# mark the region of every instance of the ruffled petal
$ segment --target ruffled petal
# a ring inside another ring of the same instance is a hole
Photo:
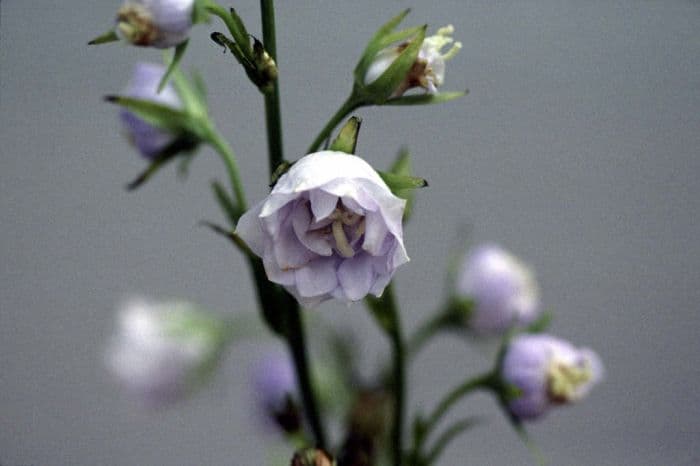
[[[371,289],[374,279],[374,274],[370,255],[363,253],[342,262],[338,269],[338,280],[347,299],[351,301],[357,301],[363,298]]]

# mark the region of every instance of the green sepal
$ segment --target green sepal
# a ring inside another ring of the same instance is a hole
[[[388,171],[394,175],[405,176],[412,176],[412,166],[410,154],[407,148],[403,147],[399,152],[394,162]],[[393,192],[396,196],[406,200],[403,218],[404,222],[408,221],[412,213],[414,198],[414,189],[399,189]]]
[[[379,326],[388,334],[390,334],[395,331],[397,323],[389,307],[385,302],[385,300],[389,290],[385,289],[385,293],[380,298],[368,294],[364,299],[369,309],[371,314]]]
[[[422,105],[437,104],[451,101],[467,95],[470,91],[466,90],[465,91],[445,92],[439,92],[435,94],[423,94],[407,95],[390,99],[385,102],[385,105],[394,105],[398,106],[415,105]]]
[[[192,23],[195,24],[208,23],[210,20],[210,14],[207,8],[210,0],[195,0],[193,7],[192,18]]]
[[[114,42],[120,40],[114,29],[112,29],[88,42],[88,45],[97,45]]]
[[[389,172],[378,171],[377,172],[393,193],[398,196],[397,192],[409,189],[423,188],[428,186],[427,180],[417,177],[412,176],[400,175]]]
[[[355,154],[358,136],[362,121],[359,117],[353,116],[347,122],[341,129],[334,141],[329,145],[329,150],[343,152],[349,154]]]
[[[240,216],[240,210],[220,182],[214,179],[211,183],[212,191],[216,200],[220,207],[227,217],[228,221],[232,226],[236,224]]]
[[[232,25],[235,27],[229,27],[234,40],[240,47],[246,57],[251,62],[253,58],[253,52],[250,43],[250,36],[242,20],[233,7],[229,11],[232,21]]]
[[[197,136],[201,139],[205,139],[205,132],[202,124],[194,118],[186,111],[173,108],[169,106],[154,102],[151,100],[112,95],[104,97],[107,102],[114,103],[130,111],[146,122],[152,125],[175,134],[189,134]]]
[[[269,186],[270,188],[274,187],[277,182],[281,176],[285,174],[291,167],[295,162],[283,161],[275,168],[270,177],[270,182]]]
[[[191,138],[184,136],[177,139],[163,149],[157,156],[153,158],[151,162],[145,170],[140,173],[137,177],[126,185],[127,190],[132,191],[138,188],[146,182],[166,164],[180,154],[190,154],[196,149],[199,143],[198,139]]]
[[[553,319],[553,313],[549,311],[545,311],[538,319],[533,322],[524,330],[528,333],[541,333],[545,331],[550,325]]]
[[[409,72],[414,65],[425,37],[427,25],[420,27],[419,31],[406,47],[394,60],[391,64],[376,80],[369,84],[358,84],[358,93],[371,102],[375,104],[384,104],[399,87],[404,81]]]
[[[377,55],[386,45],[385,39],[387,35],[391,34],[398,25],[409,13],[411,9],[407,9],[388,21],[377,30],[367,45],[354,71],[355,82],[362,83],[369,67]]]
[[[186,49],[189,42],[189,38],[179,44],[174,48],[173,58],[168,65],[168,66],[158,85],[157,92],[160,93],[166,85],[172,74],[177,68],[179,63],[184,55]]]

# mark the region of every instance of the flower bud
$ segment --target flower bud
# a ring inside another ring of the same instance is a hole
[[[126,97],[136,98],[150,101],[175,108],[182,108],[182,103],[174,87],[169,83],[158,93],[157,88],[166,71],[164,66],[151,63],[136,63],[131,80],[124,93]],[[149,159],[154,159],[177,139],[177,135],[148,123],[128,110],[121,110],[120,117],[130,140],[143,156]]]
[[[116,23],[116,32],[119,37],[137,46],[150,46],[158,48],[168,48],[178,45],[187,39],[193,22],[193,16],[194,0],[126,0],[118,12]]]
[[[257,204],[241,217],[236,232],[247,244],[254,253],[262,257],[267,275],[271,281],[282,285],[304,305],[312,306],[328,299],[335,298],[348,303],[362,299],[369,293],[379,297],[398,267],[409,260],[403,244],[402,221],[405,201],[393,195],[376,171],[360,157],[332,151],[323,151],[304,156],[281,176],[267,198]]]
[[[107,361],[109,369],[121,384],[131,393],[146,404],[152,406],[162,406],[178,400],[187,395],[208,369],[214,366],[226,340],[220,321],[195,309],[191,304],[180,302],[151,303],[143,300],[131,300],[121,310],[118,317],[118,327],[109,347]]]
[[[255,364],[253,368],[252,385],[254,392],[255,404],[264,425],[276,427],[287,433],[294,433],[300,430],[302,423],[302,416],[296,400],[297,396],[296,380],[293,366],[287,354],[280,351],[269,353]]]
[[[291,466],[335,466],[336,463],[329,454],[322,450],[313,448],[308,448],[296,452],[291,462]]]
[[[415,62],[401,83],[393,92],[392,97],[398,97],[402,95],[409,89],[416,87],[421,87],[431,94],[437,93],[437,88],[443,84],[445,75],[445,62],[455,56],[462,47],[460,42],[453,42],[451,35],[455,29],[451,24],[439,29],[435,35],[427,37],[424,39]],[[377,54],[367,70],[364,79],[365,86],[371,84],[381,76],[408,45],[408,41],[397,45],[388,47],[382,50]],[[452,43],[454,44],[445,53],[441,51],[444,47]]]
[[[524,420],[533,420],[545,414],[551,406],[573,403],[585,397],[593,386],[602,380],[603,367],[598,355],[588,348],[576,348],[568,342],[546,334],[522,334],[512,340],[506,350],[501,369],[501,379],[514,395],[507,399],[508,409],[516,418]]]
[[[540,312],[539,291],[533,272],[510,253],[495,245],[487,244],[474,249],[464,260],[457,279],[456,294],[471,301],[471,306],[467,325],[477,333],[486,334],[500,333],[515,325],[525,325],[534,321]]]

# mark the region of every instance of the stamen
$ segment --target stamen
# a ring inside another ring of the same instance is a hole
[[[340,255],[346,258],[350,258],[354,256],[355,252],[349,243],[344,231],[343,226],[343,222],[340,220],[335,220],[332,225],[332,230],[336,245],[336,248]]]
[[[443,55],[443,59],[446,61],[450,60],[452,58],[460,51],[462,47],[462,43],[460,42],[455,42],[448,52]]]
[[[573,401],[577,398],[580,386],[588,382],[592,377],[591,371],[587,364],[583,367],[562,363],[553,362],[548,370],[548,392],[553,401],[562,402],[568,402]]]
[[[355,243],[365,232],[366,224],[365,218],[363,217],[361,221],[353,233],[351,243]]]
[[[451,24],[438,29],[436,34],[439,36],[448,36],[453,34],[454,32],[454,26]]]

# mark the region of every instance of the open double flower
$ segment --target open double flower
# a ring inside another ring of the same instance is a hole
[[[282,285],[304,305],[312,306],[333,297],[345,303],[360,300],[369,293],[379,297],[397,268],[409,260],[403,244],[402,223],[405,201],[393,195],[382,179],[371,166],[359,157],[340,152],[322,151],[305,156],[294,164],[289,171],[280,178],[267,198],[256,205],[241,217],[236,232],[248,245],[253,252],[262,257],[267,275],[271,281]]]

